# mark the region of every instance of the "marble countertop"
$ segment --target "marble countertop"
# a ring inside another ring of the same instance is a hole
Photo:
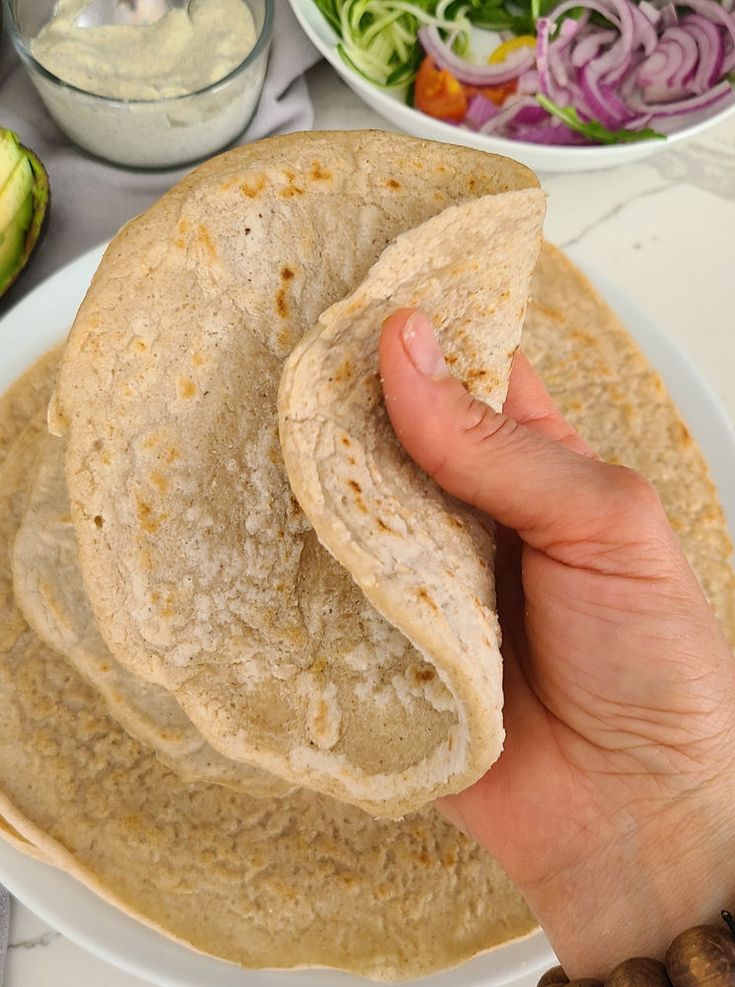
[[[638,164],[590,174],[540,176],[549,196],[547,237],[562,247],[576,246],[592,268],[601,271],[646,312],[690,359],[720,398],[733,422],[735,418],[735,387],[732,370],[735,359],[735,310],[731,293],[735,239],[735,116],[730,119],[689,144],[676,146]],[[5,987],[134,987],[144,982],[109,966],[50,929],[18,902],[14,902]],[[323,62],[309,72],[308,82],[315,108],[315,127],[322,129],[354,129],[367,127],[394,129],[363,104]],[[516,982],[517,987],[534,987],[535,977]]]

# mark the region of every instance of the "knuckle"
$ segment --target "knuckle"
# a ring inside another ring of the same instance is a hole
[[[619,501],[619,505],[625,513],[635,517],[638,522],[648,523],[656,522],[665,517],[661,501],[655,487],[647,478],[637,471],[624,466],[610,466],[611,485]]]
[[[511,439],[519,427],[518,423],[496,412],[487,405],[473,399],[469,405],[461,429],[462,438],[478,445],[483,445],[491,441],[495,443]]]

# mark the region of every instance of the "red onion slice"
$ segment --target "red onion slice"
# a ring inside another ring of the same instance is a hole
[[[673,102],[652,104],[645,101],[636,94],[632,95],[628,104],[639,113],[650,113],[654,119],[685,115],[709,108],[733,94],[732,87],[728,80],[724,80],[706,93]]]
[[[531,49],[524,48],[512,53],[503,63],[496,65],[473,65],[456,55],[441,38],[436,27],[432,25],[419,28],[418,37],[425,52],[433,58],[439,68],[447,70],[459,81],[465,84],[475,86],[488,86],[499,85],[515,80],[524,72],[533,66],[533,53]]]
[[[683,89],[691,83],[694,78],[699,62],[700,55],[699,48],[692,34],[680,26],[667,28],[662,35],[662,42],[671,41],[679,45],[683,53],[683,63],[679,70],[674,73],[670,81],[673,90]]]
[[[735,44],[735,17],[723,7],[723,5],[713,0],[686,0],[685,5],[694,11],[703,15],[712,22],[716,22],[722,25],[729,33]]]
[[[702,93],[715,84],[722,73],[722,69],[724,57],[724,47],[720,30],[706,18],[700,14],[692,14],[682,20],[682,27],[687,30],[694,39],[697,45],[699,53],[699,62],[692,83],[692,88],[695,94]]]
[[[616,31],[600,29],[596,31],[588,33],[584,38],[579,39],[575,45],[571,54],[571,64],[576,68],[580,68],[595,58],[598,54],[600,49],[614,41],[617,36]]]
[[[494,133],[504,127],[524,110],[533,107],[538,108],[538,104],[534,97],[517,97],[507,100],[502,110],[494,117],[481,127],[480,132],[484,134]]]

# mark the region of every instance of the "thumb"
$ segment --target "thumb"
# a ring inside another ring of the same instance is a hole
[[[504,525],[517,530],[525,542],[545,553],[571,542],[599,542],[602,532],[625,532],[626,543],[652,533],[638,530],[639,525],[650,525],[651,509],[642,510],[641,497],[663,515],[654,491],[636,472],[597,461],[557,410],[526,362],[518,361],[525,382],[514,390],[512,382],[507,406],[513,409],[514,419],[499,413],[469,394],[460,381],[451,375],[428,319],[422,312],[403,308],[384,322],[379,352],[386,407],[397,436],[410,456],[447,492],[485,512]],[[533,393],[535,407],[523,410],[523,394]],[[561,561],[572,561],[555,552]],[[536,384],[529,387],[529,374]]]

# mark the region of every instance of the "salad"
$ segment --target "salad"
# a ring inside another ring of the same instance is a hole
[[[542,144],[599,144],[661,139],[687,115],[732,102],[735,76],[735,0],[504,0],[313,0],[339,36],[338,53],[351,68],[379,87],[404,87],[408,103],[428,115],[478,132]]]

